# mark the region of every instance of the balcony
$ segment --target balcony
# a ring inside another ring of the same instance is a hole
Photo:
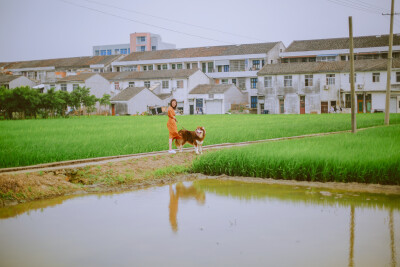
[[[319,93],[320,91],[320,81],[318,80],[314,80],[313,85],[314,86],[306,86],[304,81],[300,83],[294,82],[290,83],[288,82],[285,87],[285,85],[283,81],[275,82],[273,82],[271,87],[266,88],[265,89],[263,81],[259,81],[257,85],[258,94],[260,95],[271,96],[275,95],[300,94],[298,95],[312,94]]]

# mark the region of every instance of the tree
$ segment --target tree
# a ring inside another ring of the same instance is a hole
[[[104,94],[102,98],[99,99],[100,108],[102,106],[104,106],[106,109],[106,106],[111,104],[110,100],[111,98],[112,97],[108,94]]]
[[[4,117],[7,119],[11,119],[12,117],[12,112],[10,109],[10,102],[12,97],[12,93],[11,90],[8,89],[3,86],[1,87],[0,88],[0,112],[4,113]]]
[[[87,95],[89,96],[85,96],[82,100],[82,105],[86,107],[86,111],[87,113],[91,113],[95,111],[96,109],[96,107],[95,106],[98,101],[98,99],[93,95]]]
[[[66,91],[56,91],[55,94],[56,94],[57,104],[55,109],[58,114],[61,114],[61,116],[65,116],[65,111],[67,110],[68,106],[72,106],[71,101],[70,94]]]
[[[82,87],[78,86],[77,88],[73,90],[70,94],[70,103],[75,109],[79,111],[79,115],[81,115],[81,109],[83,102],[84,99],[88,97],[90,93],[90,89],[85,87],[86,86]]]

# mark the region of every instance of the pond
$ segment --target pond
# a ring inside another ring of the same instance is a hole
[[[400,196],[355,193],[312,188],[209,179],[204,179],[120,193],[63,197],[49,200],[37,201],[0,209],[0,266],[400,266]]]

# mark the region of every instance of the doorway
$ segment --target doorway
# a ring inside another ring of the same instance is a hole
[[[321,101],[321,113],[328,113],[328,102],[326,101]]]
[[[305,96],[300,96],[300,114],[305,114]]]
[[[363,95],[359,94],[357,96],[357,113],[363,113],[363,106],[364,102],[363,99]]]

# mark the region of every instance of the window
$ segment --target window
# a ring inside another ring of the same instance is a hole
[[[186,69],[190,69],[190,63],[187,63],[186,68]]]
[[[221,79],[221,84],[228,84],[228,79]]]
[[[145,87],[148,88],[150,87],[150,81],[145,81],[144,84]]]
[[[266,76],[268,77],[264,77],[264,87],[267,88],[271,88],[272,86],[272,77],[270,76]]]
[[[111,55],[111,49],[108,49],[107,51],[107,55]]]
[[[357,73],[354,73],[354,83],[358,82],[357,81]],[[351,76],[349,73],[349,83],[351,83]]]
[[[197,69],[198,67],[198,63],[192,63],[192,69]]]
[[[316,61],[319,62],[323,62],[334,61],[336,60],[336,56],[320,56],[316,58]]]
[[[148,68],[148,70],[153,70],[153,65],[149,65]]]
[[[238,78],[238,82],[239,86],[238,87],[243,90],[244,90],[248,89],[246,87],[246,78]]]
[[[251,87],[252,89],[256,89],[257,88],[257,84],[258,80],[257,78],[252,78],[250,79],[251,83]]]
[[[73,84],[73,90],[76,91],[74,90],[78,89],[79,85],[80,84]]]
[[[202,63],[202,70],[205,74],[206,70],[206,63]]]
[[[129,87],[134,87],[135,86],[135,82],[129,82]]]
[[[237,71],[245,71],[245,60],[230,60],[230,71],[234,72]]]
[[[291,87],[292,85],[292,76],[290,75],[286,76],[284,76],[284,87]]]
[[[257,96],[251,96],[251,108],[257,108]]]
[[[147,66],[143,66],[143,71],[147,71]]]
[[[115,53],[116,55],[120,54],[120,50],[119,49],[115,49]]]
[[[305,75],[305,86],[313,86],[313,75]]]
[[[229,72],[229,65],[225,65],[223,66],[224,68],[224,72]]]
[[[100,51],[99,50],[95,50],[95,56],[99,56],[100,55]]]
[[[346,61],[347,56],[346,58],[346,56],[341,56],[341,59],[342,61]]]
[[[107,51],[105,50],[101,50],[100,53],[100,55],[106,55]]]
[[[210,72],[214,72],[213,67],[213,62],[208,62],[208,70],[209,74]]]
[[[334,85],[335,83],[335,74],[326,74],[326,84],[329,85]]]
[[[168,80],[166,81],[162,81],[162,88],[164,89],[168,89],[169,87],[169,81]]]
[[[396,72],[396,82],[400,82],[400,72]]]
[[[175,83],[177,83],[177,88],[183,88],[183,80],[179,80]]]
[[[171,67],[172,65],[172,69],[176,69],[176,64],[172,64]]]
[[[152,46],[152,51],[156,51],[157,49],[157,47],[156,46]]]
[[[260,60],[253,60],[253,70],[259,70],[260,68]]]
[[[120,52],[122,54],[127,54],[127,49],[121,49]]]
[[[232,84],[236,84],[235,85],[237,84],[237,80],[236,79],[232,79]]]
[[[177,69],[182,69],[182,64],[177,64]]]
[[[372,82],[380,82],[380,73],[373,73],[372,76]]]
[[[163,64],[162,67],[163,70],[167,70],[168,68],[167,64]]]
[[[146,37],[144,36],[140,36],[136,38],[137,40],[135,41],[139,44],[143,44],[146,43]]]
[[[351,108],[351,95],[349,94],[345,94],[345,108]]]
[[[218,72],[222,72],[222,66],[221,65],[217,67],[217,70]]]
[[[114,85],[115,90],[119,90],[120,89],[119,84],[119,82],[115,82]]]
[[[61,91],[67,91],[67,84],[61,84]]]
[[[137,52],[139,52],[142,51],[140,52],[145,51],[145,46],[137,46],[136,49]]]

